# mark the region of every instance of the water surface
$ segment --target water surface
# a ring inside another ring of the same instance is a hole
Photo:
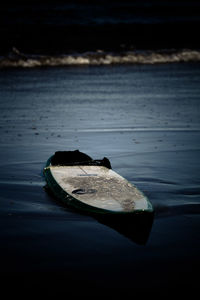
[[[199,268],[200,192],[199,184],[200,154],[200,86],[200,70],[198,64],[173,64],[169,65],[116,66],[28,69],[9,69],[0,71],[0,164],[1,168],[0,181],[1,190],[0,201],[1,243],[0,247],[1,277],[22,283],[21,278],[27,282],[51,283],[55,288],[62,282],[62,288],[74,287],[78,284],[85,288],[130,290],[138,288],[146,289],[173,288],[180,289],[184,286],[188,289],[195,288],[198,281],[195,275]],[[47,159],[57,150],[75,150],[76,148],[99,160],[105,156],[110,159],[113,169],[140,188],[150,200],[155,210],[153,225],[146,242],[143,246],[94,218],[69,209],[48,195],[43,188],[45,184],[42,171]]]

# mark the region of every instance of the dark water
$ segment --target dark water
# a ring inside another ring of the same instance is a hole
[[[103,1],[98,0],[88,1],[41,1],[17,1],[13,3],[9,1],[0,7],[0,29],[1,45],[0,52],[1,56],[0,67],[11,66],[35,66],[81,64],[101,64],[124,63],[148,63],[177,61],[200,61],[198,30],[200,23],[200,2],[195,0],[174,1],[144,0],[128,1]],[[186,55],[182,54],[183,49],[187,49]],[[160,57],[156,56],[158,49]],[[150,57],[148,51],[152,51]],[[34,61],[29,60],[34,57]],[[139,51],[140,56],[136,55]]]
[[[51,53],[61,51],[84,51],[101,49],[104,50],[118,50],[132,47],[149,49],[153,48],[184,48],[199,47],[198,34],[198,29],[200,22],[200,5],[199,1],[181,0],[171,1],[173,0],[161,1],[157,0],[115,1],[96,0],[90,1],[46,1],[32,1],[24,2],[17,1],[13,3],[4,3],[1,7],[0,13],[1,35],[1,52],[14,46],[25,52],[46,52]]]
[[[113,292],[118,290],[129,291],[156,291],[174,288],[179,291],[194,290],[198,283],[200,239],[200,201],[199,173],[200,167],[200,70],[198,64],[173,64],[167,65],[115,66],[31,69],[6,69],[0,71],[0,164],[1,168],[0,181],[1,190],[0,201],[0,240],[0,271],[3,284],[7,286],[7,294],[11,291],[10,284],[21,292],[28,287],[33,292],[43,288],[47,293],[73,290],[74,292],[109,289]],[[146,243],[141,245],[92,217],[80,214],[65,207],[48,195],[44,189],[45,182],[42,174],[42,170],[48,157],[58,150],[73,150],[78,149],[95,158],[106,156],[110,159],[113,169],[139,187],[149,198],[155,209],[154,223]]]

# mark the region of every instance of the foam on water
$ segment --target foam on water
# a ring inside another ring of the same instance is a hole
[[[1,57],[0,62],[0,68],[8,68],[19,67],[23,68],[46,67],[64,66],[83,65],[103,65],[126,64],[159,64],[189,62],[200,62],[200,51],[198,50],[183,49],[179,51],[130,51],[119,53],[111,53],[102,51],[79,53],[81,54],[61,55],[56,56],[44,55],[27,55],[20,53],[15,47],[12,54],[6,57]]]

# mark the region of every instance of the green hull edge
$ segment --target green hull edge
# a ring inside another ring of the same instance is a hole
[[[60,200],[70,208],[72,208],[84,213],[96,215],[125,215],[148,214],[152,214],[154,211],[152,206],[148,199],[144,196],[146,199],[148,203],[148,208],[145,210],[134,210],[129,212],[117,211],[112,211],[103,209],[88,205],[80,201],[63,190],[53,177],[50,170],[51,160],[52,157],[50,157],[47,162],[43,172],[44,174],[45,179],[50,190],[56,198]]]

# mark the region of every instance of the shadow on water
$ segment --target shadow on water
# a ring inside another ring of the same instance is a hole
[[[86,215],[88,214],[91,218],[92,217],[100,223],[113,229],[130,240],[140,245],[144,245],[147,243],[151,230],[153,224],[154,216],[154,212],[143,212],[124,214],[96,214],[88,213],[77,210],[78,213]],[[44,189],[51,198],[55,202],[59,205],[70,210],[75,211],[75,209],[69,208],[63,203],[56,198],[46,184],[44,187]]]
[[[148,238],[150,234],[153,222],[154,217],[154,213],[150,212],[140,212],[142,213],[138,213],[119,215],[107,215],[97,216],[94,218],[100,222],[100,223],[105,225],[115,230],[119,233],[128,238],[132,241],[136,243],[141,245],[145,245],[148,240]]]

